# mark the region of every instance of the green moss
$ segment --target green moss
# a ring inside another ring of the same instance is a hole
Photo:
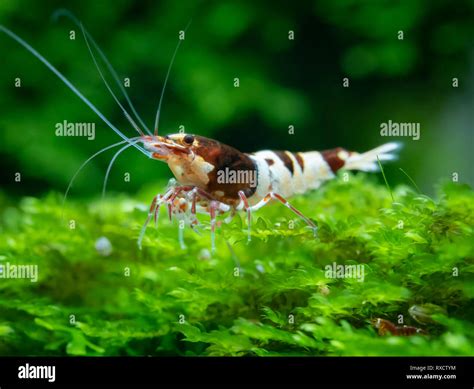
[[[293,204],[320,224],[317,238],[283,206],[275,204],[255,213],[251,243],[247,244],[244,218],[238,218],[218,230],[216,253],[211,255],[209,228],[203,228],[201,237],[188,229],[185,234],[187,250],[179,249],[176,223],[170,223],[162,214],[159,229],[148,229],[141,252],[137,249],[136,238],[146,215],[145,202],[151,198],[151,189],[136,196],[144,202],[122,196],[101,201],[79,202],[69,201],[62,210],[60,194],[52,194],[42,199],[26,198],[14,205],[4,196],[0,201],[1,218],[0,264],[38,264],[39,282],[22,279],[0,279],[0,354],[71,355],[474,355],[474,193],[469,187],[452,183],[441,186],[436,200],[416,193],[407,187],[393,188],[394,203],[385,187],[366,174],[332,181],[316,192],[293,199]],[[379,336],[369,321],[378,317],[396,322],[403,314],[404,324],[422,327],[429,335],[408,337]],[[325,266],[333,264],[364,264],[364,283],[351,278],[331,279],[326,277]],[[407,312],[415,304],[434,304],[442,308],[427,324],[419,324]],[[105,235],[112,244],[113,254],[103,257],[95,248],[95,241]],[[68,227],[72,218],[76,222],[75,230]]]

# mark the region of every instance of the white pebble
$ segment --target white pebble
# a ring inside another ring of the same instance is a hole
[[[108,256],[111,254],[112,250],[112,245],[110,241],[105,237],[101,237],[95,242],[95,247],[98,253],[103,256]]]
[[[211,258],[211,254],[209,250],[207,249],[201,249],[199,253],[199,259],[205,261],[212,259]]]

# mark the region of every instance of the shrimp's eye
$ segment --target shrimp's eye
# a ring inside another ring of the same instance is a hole
[[[194,141],[194,139],[195,139],[193,135],[185,135],[183,139],[183,141],[187,144],[191,145]]]

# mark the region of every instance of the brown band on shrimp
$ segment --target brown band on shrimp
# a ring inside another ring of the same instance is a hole
[[[345,160],[349,157],[349,153],[344,149],[338,146],[338,148],[322,151],[321,153],[324,159],[327,163],[331,169],[333,173],[337,172],[340,169],[345,165]]]
[[[300,166],[302,172],[304,172],[304,160],[300,153],[296,152],[298,153],[293,153],[294,156],[297,161],[299,166]]]
[[[239,191],[241,191],[248,197],[252,196],[255,192],[257,184],[252,186],[252,182],[221,182],[218,179],[219,172],[226,172],[242,177],[246,177],[256,176],[257,170],[255,164],[249,156],[232,147],[208,138],[197,136],[196,139],[197,143],[196,154],[202,157],[208,163],[212,165],[214,169],[208,173],[209,181],[206,188],[207,192],[214,194],[219,198],[230,200],[239,200]]]
[[[293,162],[290,156],[286,153],[289,153],[285,151],[274,151],[275,155],[280,159],[291,174],[292,176],[294,173],[294,169]]]

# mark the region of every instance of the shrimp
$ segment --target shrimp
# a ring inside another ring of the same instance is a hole
[[[183,219],[189,213],[188,223],[192,226],[198,224],[195,213],[204,213],[210,215],[211,225],[212,248],[215,248],[214,235],[217,215],[228,213],[232,215],[239,211],[247,213],[247,239],[251,241],[251,222],[253,213],[274,200],[288,208],[306,223],[309,228],[316,234],[317,224],[289,203],[287,198],[317,189],[323,182],[332,179],[340,169],[369,171],[378,170],[377,158],[381,161],[394,159],[395,155],[390,153],[400,146],[396,143],[388,143],[362,154],[337,148],[320,152],[316,151],[304,152],[274,151],[266,150],[248,154],[212,139],[196,135],[179,133],[165,136],[144,136],[143,147],[151,153],[151,158],[167,163],[175,178],[164,195],[158,194],[152,201],[147,220],[141,232],[138,243],[140,246],[146,226],[157,213],[162,203],[168,206],[170,215],[175,215]],[[201,206],[198,211],[196,205]]]
[[[418,334],[427,335],[427,332],[424,330],[416,327],[403,325],[404,326],[397,326],[391,322],[384,319],[378,318],[371,321],[373,326],[378,330],[379,335],[383,336],[387,334],[390,334],[394,336],[410,336]]]
[[[65,193],[64,200],[77,174],[96,156],[114,147],[122,146],[112,159],[108,167],[103,187],[104,195],[110,170],[115,160],[124,150],[133,147],[149,158],[166,163],[175,177],[171,180],[165,193],[156,195],[151,202],[147,218],[139,234],[137,243],[140,249],[148,225],[153,218],[157,224],[160,207],[166,205],[170,220],[174,217],[180,221],[179,238],[180,247],[184,248],[182,225],[188,225],[196,231],[199,225],[197,214],[207,214],[210,218],[211,242],[212,250],[215,250],[215,234],[218,215],[229,214],[224,221],[228,223],[237,212],[245,212],[247,221],[247,240],[251,240],[252,214],[273,200],[285,206],[305,222],[316,236],[317,224],[293,206],[287,199],[319,188],[322,183],[335,177],[339,169],[369,171],[378,171],[378,161],[395,160],[395,152],[399,147],[399,143],[388,143],[361,154],[341,148],[320,151],[297,152],[264,150],[253,153],[245,153],[216,140],[197,135],[180,133],[163,136],[158,135],[159,120],[162,100],[172,65],[181,41],[177,45],[167,72],[155,117],[153,134],[147,127],[136,111],[111,64],[79,20],[70,11],[58,10],[54,16],[67,16],[81,28],[88,49],[103,82],[134,130],[138,132],[138,136],[129,138],[109,121],[78,89],[47,60],[31,46],[12,31],[1,25],[0,30],[21,45],[38,59],[62,81],[123,140],[98,151],[85,161],[74,175]],[[97,51],[118,85],[136,119],[131,116],[115,94],[106,80],[92,49]]]

